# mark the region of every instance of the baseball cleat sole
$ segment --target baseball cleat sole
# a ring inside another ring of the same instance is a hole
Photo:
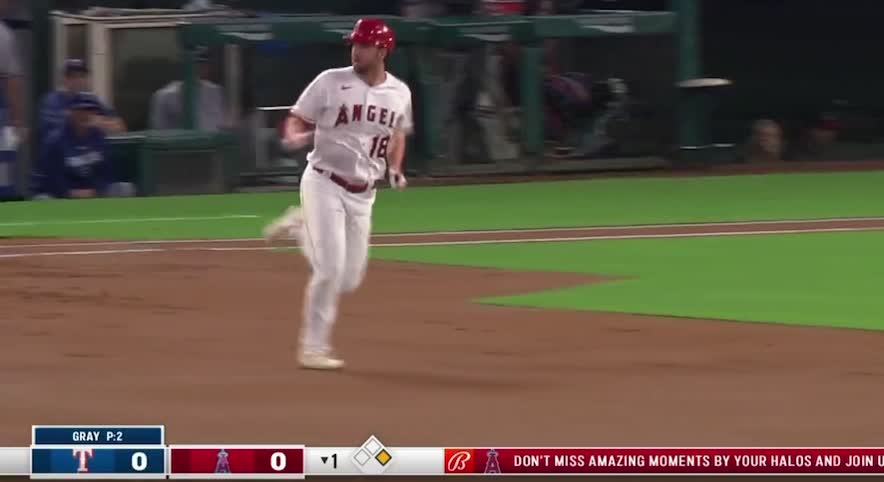
[[[305,353],[300,354],[298,360],[302,368],[317,370],[335,370],[342,369],[345,365],[344,361],[330,356],[326,354],[320,353],[305,352]]]

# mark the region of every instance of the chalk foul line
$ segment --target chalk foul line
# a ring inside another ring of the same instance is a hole
[[[146,248],[144,249],[126,249],[104,250],[61,251],[49,252],[15,253],[8,254],[6,253],[0,254],[0,259],[5,258],[39,257],[58,256],[70,256],[124,254],[147,253],[163,252],[169,250],[161,248]]]
[[[39,221],[6,222],[0,223],[0,227],[31,227],[51,225],[75,225],[98,224],[118,224],[139,223],[162,222],[214,221],[221,220],[226,220],[249,219],[260,218],[260,216],[252,214],[242,214],[240,215],[208,216],[174,217],[119,218],[96,219],[86,220],[61,220]]]
[[[371,243],[371,247],[416,247],[522,243],[568,242],[581,241],[676,238],[719,237],[821,233],[879,231],[884,230],[884,226],[824,227],[814,227],[809,226],[789,229],[765,229],[734,231],[711,231],[672,233],[659,233],[603,234],[550,237],[520,238],[501,238],[466,240],[450,240],[407,242],[379,242]],[[111,255],[126,254],[138,254],[182,251],[219,252],[287,250],[296,249],[292,246],[269,246],[265,244],[258,246],[197,246],[200,240],[191,240],[187,243],[154,241],[140,244],[150,244],[151,248],[136,248],[64,251],[46,251],[0,254],[0,259],[57,256]],[[103,243],[68,243],[67,247],[82,247],[97,246]],[[19,248],[33,248],[35,245],[18,245]],[[205,244],[212,244],[214,240],[205,240]],[[17,246],[4,246],[10,249]]]
[[[671,228],[701,228],[781,225],[798,223],[809,226],[818,224],[864,222],[884,222],[884,217],[856,217],[739,221],[654,224],[536,228],[525,228],[490,230],[444,230],[420,232],[386,233],[373,234],[372,239],[444,236],[494,235],[587,231],[600,232],[629,230],[639,232],[634,235],[635,238],[648,237],[662,237],[649,234],[640,234],[641,231]],[[262,238],[251,238],[193,239],[115,241],[77,241],[37,243],[0,244],[0,249],[86,247],[100,247],[144,245],[211,244],[227,244],[264,242]],[[148,222],[241,219],[260,218],[258,215],[245,214],[210,217],[146,218],[133,218]],[[402,243],[394,244],[400,246],[420,246],[440,244],[478,244],[453,241]],[[69,223],[91,223],[117,222],[121,220],[95,220],[91,221],[72,221]],[[606,238],[593,236],[588,239],[631,239],[617,236]],[[0,223],[0,227],[27,224],[7,223]],[[540,238],[544,240],[557,241],[562,240],[557,238]],[[582,240],[569,235],[566,240]],[[803,229],[799,232],[822,232]],[[496,242],[518,242],[504,239]],[[786,233],[782,230],[771,230],[780,233]],[[755,234],[771,234],[761,231]],[[393,246],[385,243],[376,245]]]

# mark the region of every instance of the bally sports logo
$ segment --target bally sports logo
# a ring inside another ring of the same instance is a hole
[[[446,448],[444,453],[445,455],[445,473],[458,473],[462,474],[469,473],[474,473],[474,466],[475,460],[472,449],[452,449]]]

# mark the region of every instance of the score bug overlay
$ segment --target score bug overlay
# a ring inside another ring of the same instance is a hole
[[[174,479],[304,479],[304,445],[212,445],[170,445],[169,450],[169,478]]]
[[[101,425],[97,426],[32,426],[32,445],[83,445],[94,446],[117,445],[161,445],[165,443],[164,437],[165,431],[163,426],[118,426]]]
[[[411,455],[415,454],[405,449],[386,446],[378,437],[371,435],[358,447],[306,447],[305,452],[305,471],[309,476],[318,475],[358,476],[365,475],[381,475],[392,470],[395,474],[397,469],[403,469],[401,463],[405,463],[404,469],[409,470],[408,457],[404,458],[400,456],[402,450]]]
[[[96,448],[51,446],[31,448],[31,479],[73,479],[77,478],[94,479],[105,478],[112,479],[135,478],[141,479],[154,478],[165,479],[165,449],[161,447],[157,448],[136,448],[104,447]]]
[[[32,444],[30,448],[30,475],[32,479],[117,479],[136,478],[141,479],[166,478],[166,462],[165,431],[163,426],[33,426],[32,431]]]

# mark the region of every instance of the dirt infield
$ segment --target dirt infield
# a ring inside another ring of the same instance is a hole
[[[478,297],[527,292],[603,280],[571,274],[535,273],[373,261],[364,289],[344,301],[337,330],[338,347],[350,365],[341,373],[306,372],[295,368],[294,350],[307,268],[298,254],[266,250],[255,241],[179,243],[90,242],[57,240],[0,240],[0,264],[3,268],[0,368],[4,396],[0,398],[0,437],[5,445],[30,443],[30,424],[165,424],[170,443],[298,443],[353,446],[372,433],[392,445],[877,445],[884,436],[879,414],[884,402],[884,334],[869,332],[478,305],[469,301]],[[499,240],[696,235],[884,228],[884,220],[863,219],[760,224],[749,223],[570,230],[377,236],[374,244],[480,242]]]

